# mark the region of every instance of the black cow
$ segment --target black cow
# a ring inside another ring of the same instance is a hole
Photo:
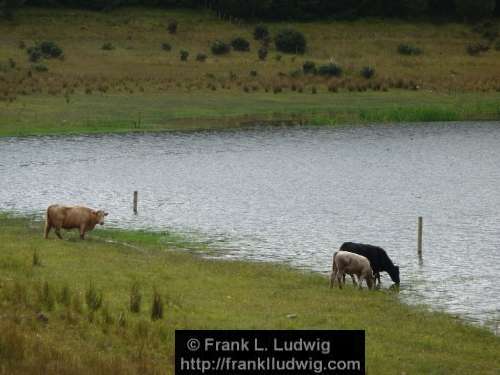
[[[371,245],[354,243],[350,242],[344,242],[338,251],[346,251],[364,256],[368,259],[376,278],[380,285],[380,272],[385,271],[389,274],[393,282],[400,284],[400,278],[399,267],[395,266],[385,251],[385,250],[379,247]]]

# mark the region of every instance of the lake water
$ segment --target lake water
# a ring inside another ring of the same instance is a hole
[[[0,138],[0,210],[41,215],[50,203],[82,204],[110,211],[109,224],[114,227],[180,231],[209,241],[222,257],[286,262],[296,267],[327,273],[331,266],[331,255],[345,240],[381,245],[401,268],[401,298],[407,303],[426,304],[498,330],[500,312],[500,123],[434,123],[381,125],[346,127],[261,127],[252,129],[210,132],[19,138]],[[420,265],[416,253],[416,225],[418,215],[424,218],[424,259]],[[139,191],[139,216],[132,215],[131,200],[134,189]],[[384,273],[383,285],[390,286],[390,279]]]

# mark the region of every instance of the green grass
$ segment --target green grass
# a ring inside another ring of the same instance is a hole
[[[180,130],[233,127],[263,123],[286,122],[299,124],[308,123],[324,125],[346,123],[415,121],[496,120],[500,120],[500,93],[490,94],[471,93],[450,95],[426,92],[392,91],[385,93],[336,93],[320,92],[316,95],[293,93],[272,94],[252,93],[241,96],[224,93],[214,97],[204,93],[194,93],[189,95],[167,94],[125,95],[80,95],[73,97],[69,104],[62,98],[47,96],[27,96],[9,104],[0,104],[0,136],[14,136],[56,134]]]
[[[393,293],[361,291],[350,288],[329,290],[326,278],[318,274],[301,272],[279,265],[234,261],[207,260],[177,248],[190,246],[189,242],[167,233],[156,233],[98,230],[91,233],[85,241],[78,240],[76,232],[66,236],[67,240],[42,240],[42,226],[39,222],[2,215],[0,219],[0,330],[0,360],[2,373],[79,373],[83,374],[132,373],[173,373],[174,329],[366,329],[367,371],[371,374],[499,374],[498,356],[500,339],[486,330],[466,325],[451,316],[402,305]],[[83,297],[91,284],[103,295],[103,307],[93,314],[89,313]],[[152,323],[150,313],[154,287],[164,300],[164,319]],[[138,315],[128,311],[130,291],[134,283],[138,283],[142,296],[142,309]],[[48,319],[47,323],[36,318],[40,310]],[[35,249],[41,265],[33,266]],[[73,301],[66,307],[68,290]],[[288,314],[296,314],[296,319],[288,319]],[[66,298],[61,296],[66,285]]]

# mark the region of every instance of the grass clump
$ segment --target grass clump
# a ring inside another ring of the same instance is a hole
[[[306,39],[303,33],[295,29],[287,28],[279,31],[276,35],[274,40],[276,49],[281,52],[288,53],[300,54],[304,54],[306,49],[307,43]]]
[[[48,68],[45,64],[41,63],[37,63],[39,64],[33,64],[32,67],[34,71],[41,73],[48,72],[49,69]]]
[[[172,47],[170,43],[165,42],[161,44],[161,46],[162,50],[163,50],[168,52],[172,50]]]
[[[189,56],[189,52],[185,50],[181,50],[180,53],[180,60],[185,62],[186,61],[187,61]]]
[[[97,291],[93,283],[90,283],[88,289],[86,290],[85,297],[85,301],[89,310],[89,311],[94,312],[98,310],[102,305],[103,300],[102,293]]]
[[[399,44],[397,50],[399,54],[409,56],[415,56],[420,55],[424,52],[423,51],[422,49],[412,45],[408,44]]]
[[[304,74],[316,74],[317,72],[316,66],[315,62],[311,61],[305,61],[303,64],[302,69]]]
[[[203,53],[198,53],[196,56],[196,61],[201,62],[205,62],[207,58],[207,55]]]
[[[139,285],[136,281],[132,286],[130,293],[130,295],[129,308],[132,313],[139,313],[141,310],[142,295],[140,291]]]
[[[162,300],[161,296],[155,288],[153,295],[153,299],[151,311],[151,320],[153,321],[163,319],[164,309],[163,301]]]

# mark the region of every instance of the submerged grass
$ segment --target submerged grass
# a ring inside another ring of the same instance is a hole
[[[161,233],[97,230],[88,236],[88,240],[80,241],[76,233],[61,241],[54,238],[42,240],[42,225],[36,221],[0,215],[0,330],[0,373],[102,374],[173,373],[174,329],[366,329],[367,371],[371,374],[496,374],[499,370],[497,354],[500,350],[500,339],[486,330],[466,325],[450,316],[404,305],[392,293],[360,291],[350,288],[329,290],[326,278],[320,275],[296,271],[284,266],[251,262],[207,260],[164,244]],[[134,287],[140,295],[142,308],[130,311],[131,294]],[[36,248],[41,265],[34,267],[31,261]],[[153,321],[151,307],[162,305],[163,319],[156,309]],[[100,299],[88,297],[92,287],[94,295],[103,297],[98,303],[86,302]]]

